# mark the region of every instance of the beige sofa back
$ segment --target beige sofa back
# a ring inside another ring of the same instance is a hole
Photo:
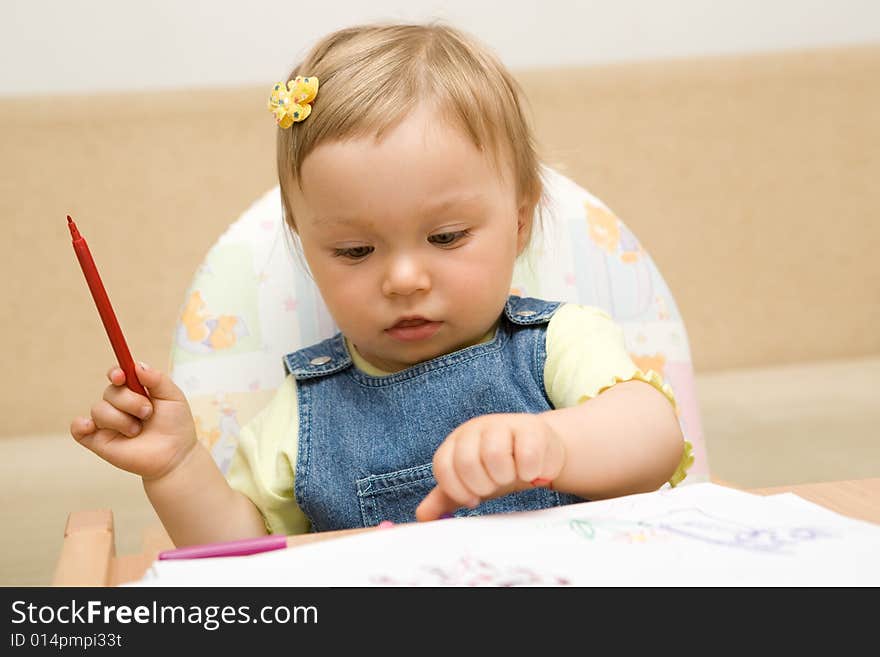
[[[688,327],[695,366],[701,371],[880,353],[880,185],[880,46],[644,63],[517,73],[531,104],[537,134],[547,161],[604,200],[637,234],[672,288]],[[114,359],[71,249],[65,216],[71,213],[89,242],[135,357],[166,368],[173,327],[185,290],[207,250],[224,229],[256,197],[274,185],[274,125],[264,108],[266,88],[222,89],[53,98],[48,80],[46,96],[0,100],[0,120],[5,128],[0,166],[0,200],[5,236],[2,342],[6,375],[0,383],[4,435],[65,432],[73,414],[85,414],[105,384],[104,373]]]

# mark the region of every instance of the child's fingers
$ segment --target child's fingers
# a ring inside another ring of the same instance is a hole
[[[517,429],[514,438],[513,449],[517,475],[518,479],[523,482],[530,482],[537,478],[542,477],[545,445],[540,434],[529,427]]]
[[[454,470],[462,484],[475,496],[481,498],[491,496],[498,487],[487,472],[481,459],[481,443],[483,439],[483,435],[480,430],[464,431],[457,437],[454,448],[453,461]]]
[[[114,440],[118,439],[118,434],[115,430],[102,428],[97,427],[91,418],[78,417],[73,420],[71,427],[71,433],[77,442],[102,458],[107,458],[108,447]]]
[[[497,486],[502,487],[510,486],[516,482],[517,478],[516,468],[513,453],[513,433],[506,427],[491,427],[485,430],[480,446],[480,458],[487,472]]]
[[[438,485],[446,495],[457,502],[456,509],[462,506],[475,507],[479,502],[479,496],[464,484],[456,471],[454,460],[455,446],[458,436],[451,435],[438,449],[433,460],[433,472]]]
[[[136,366],[136,373],[141,384],[148,389],[150,396],[155,400],[164,400],[182,402],[186,402],[186,397],[180,389],[172,380],[168,375],[158,370],[151,368],[143,363],[138,363]]]
[[[113,365],[107,372],[107,378],[113,385],[120,386],[124,385],[126,380],[126,376],[123,370],[117,365]]]
[[[151,414],[153,409],[150,400],[146,397],[137,393],[122,385],[111,385],[106,388],[103,395],[103,399],[121,411],[144,420],[148,418]]]
[[[70,432],[73,438],[79,443],[85,436],[95,432],[97,428],[91,418],[77,417],[71,422],[70,428]]]
[[[104,399],[123,410],[142,419],[148,418],[152,413],[153,409],[149,399],[129,389],[126,385],[127,377],[124,371],[114,364],[107,372],[107,377],[113,385],[104,391]]]
[[[529,423],[517,428],[514,438],[514,457],[516,461],[517,477],[523,482],[536,486],[550,485],[559,475],[563,468],[565,457],[563,444],[547,425],[536,419],[534,423]]]
[[[101,458],[112,464],[125,468],[126,464],[126,447],[131,447],[131,443],[125,439],[120,439],[119,434],[112,429],[98,428],[97,430],[82,437],[78,442]]]
[[[148,398],[133,391],[124,386],[111,385],[104,389],[104,400],[124,413],[146,420],[153,412],[153,405]]]
[[[417,521],[427,521],[439,519],[442,516],[448,515],[463,506],[447,495],[438,487],[434,487],[422,501],[417,508],[415,514]]]
[[[123,434],[130,437],[136,436],[141,431],[141,424],[138,420],[127,413],[120,410],[105,400],[101,400],[92,407],[91,412],[91,417],[95,425],[99,429],[109,429]]]

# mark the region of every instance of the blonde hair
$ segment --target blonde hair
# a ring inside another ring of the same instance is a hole
[[[308,118],[288,129],[279,129],[277,139],[277,166],[285,221],[294,233],[297,228],[285,188],[292,182],[301,185],[300,171],[305,157],[323,141],[374,136],[378,139],[400,122],[422,102],[433,102],[440,113],[463,129],[477,147],[487,153],[496,164],[508,156],[513,172],[518,205],[530,205],[529,221],[541,199],[543,187],[539,162],[532,133],[524,114],[519,86],[496,57],[463,32],[447,26],[434,23],[369,25],[346,28],[330,34],[318,42],[288,77],[313,76],[318,78],[320,87]]]

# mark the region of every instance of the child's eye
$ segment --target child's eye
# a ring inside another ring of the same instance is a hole
[[[445,246],[453,244],[457,242],[469,234],[468,230],[461,230],[463,231],[446,232],[432,235],[428,238],[430,242],[438,245]]]
[[[373,252],[374,247],[370,246],[358,246],[354,247],[334,249],[334,256],[347,258],[355,260],[363,258]]]

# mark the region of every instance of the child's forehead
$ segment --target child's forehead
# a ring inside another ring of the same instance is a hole
[[[412,185],[413,191],[450,195],[461,189],[464,196],[473,196],[472,188],[477,190],[486,185],[508,185],[513,178],[507,162],[493,158],[486,148],[480,148],[462,127],[435,110],[425,107],[416,110],[382,134],[371,134],[339,140],[326,140],[316,146],[304,159],[300,167],[299,186],[308,196],[312,190],[329,184],[338,188],[342,186],[363,190],[376,186]]]
[[[413,211],[410,216],[413,220],[424,219],[435,219],[446,215],[464,218],[483,212],[490,201],[485,194],[475,193],[457,193],[437,198],[416,198],[411,206]],[[330,229],[336,227],[354,227],[372,223],[375,217],[360,206],[337,205],[329,211],[324,213],[313,207],[309,217],[310,223],[320,229]],[[394,207],[384,209],[393,211]]]
[[[402,155],[413,149],[430,149],[434,151],[452,149],[472,157],[484,158],[484,153],[469,134],[467,129],[442,109],[431,103],[421,103],[412,110],[393,122],[361,131],[341,139],[327,138],[313,148],[313,152],[324,149],[347,150],[364,154],[388,150]]]

